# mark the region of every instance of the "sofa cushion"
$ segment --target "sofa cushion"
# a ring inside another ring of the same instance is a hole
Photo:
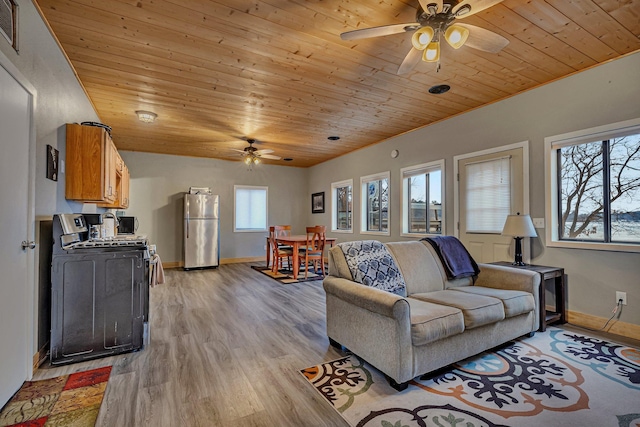
[[[407,298],[410,308],[411,336],[413,345],[418,346],[442,339],[460,333],[464,332],[464,318],[462,312],[456,308],[432,303],[411,298]]]
[[[443,271],[439,266],[439,261],[435,255],[421,242],[417,241],[409,241],[405,242],[394,242],[385,244],[396,260],[405,281],[407,294],[430,292],[444,289],[444,281],[446,278]]]
[[[367,240],[365,241],[358,241],[346,242],[338,244],[344,254],[348,266],[354,281],[369,286],[399,295],[406,296],[406,287],[402,274],[396,264],[394,259],[387,249],[381,242],[373,240]]]
[[[505,316],[503,305],[501,300],[492,297],[451,290],[442,290],[433,292],[417,294],[413,294],[411,297],[425,301],[457,308],[463,312],[465,329],[472,329],[484,325],[497,322],[503,320]]]
[[[529,312],[534,310],[535,306],[533,295],[528,292],[513,290],[509,290],[490,288],[479,286],[464,286],[462,287],[450,288],[453,290],[496,298],[502,301],[504,308],[506,318],[512,317]]]

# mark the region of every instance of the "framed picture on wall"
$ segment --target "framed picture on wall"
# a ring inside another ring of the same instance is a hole
[[[58,180],[58,169],[59,155],[59,151],[51,146],[52,145],[47,145],[47,158],[46,177],[51,180],[56,181]]]
[[[313,193],[312,196],[312,213],[324,213],[325,211],[325,197],[324,199],[325,193],[323,192],[319,192],[317,193]]]

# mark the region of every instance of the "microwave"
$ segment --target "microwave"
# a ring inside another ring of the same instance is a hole
[[[117,230],[118,234],[135,234],[138,227],[138,222],[136,216],[119,216],[118,219],[118,223]]]

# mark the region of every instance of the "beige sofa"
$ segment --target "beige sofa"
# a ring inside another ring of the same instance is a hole
[[[329,273],[323,283],[326,294],[327,333],[332,345],[345,347],[383,372],[396,389],[401,390],[407,387],[409,379],[443,367],[527,334],[532,335],[538,328],[538,298],[540,275],[530,271],[479,263],[480,272],[474,284],[472,277],[449,280],[440,259],[432,246],[423,241],[384,243],[402,274],[406,287],[406,297],[354,282],[341,247],[337,246],[329,251]]]

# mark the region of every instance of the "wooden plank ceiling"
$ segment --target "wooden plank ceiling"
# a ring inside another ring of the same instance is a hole
[[[640,0],[507,0],[461,21],[488,29],[508,38],[510,44],[496,55],[465,46],[455,51],[443,42],[440,72],[433,64],[421,62],[411,73],[400,76],[395,73],[411,46],[410,33],[353,41],[341,41],[340,32],[373,26],[414,22],[418,0],[98,0],[34,0],[67,54],[104,124],[110,124],[117,149],[238,160],[241,155],[231,149],[243,149],[247,144],[242,138],[256,138],[258,149],[271,148],[276,155],[294,160],[265,161],[274,164],[308,167],[390,137],[512,95],[640,49]],[[159,115],[155,123],[149,125],[136,120],[135,110],[149,110]],[[440,96],[427,93],[431,85],[448,84],[452,90]],[[328,136],[340,136],[339,141],[329,141]]]

